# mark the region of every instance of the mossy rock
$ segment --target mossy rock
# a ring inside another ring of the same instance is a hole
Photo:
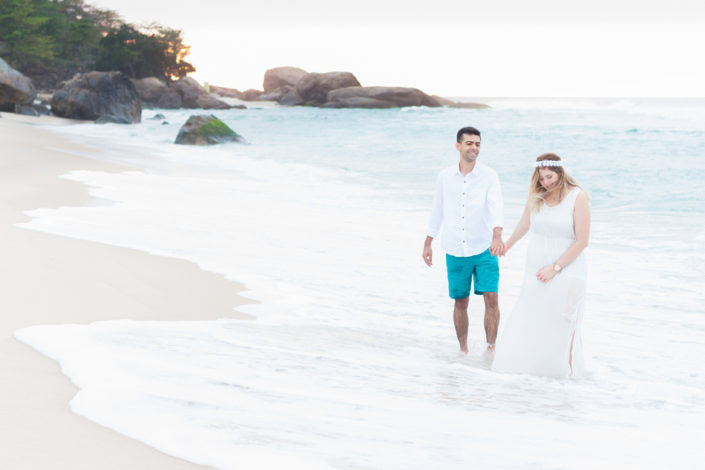
[[[213,115],[192,115],[182,127],[177,136],[175,142],[176,144],[191,145],[211,145],[230,142],[246,142],[243,137],[231,129],[223,122]]]

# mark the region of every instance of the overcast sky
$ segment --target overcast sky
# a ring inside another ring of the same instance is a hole
[[[142,24],[154,21],[183,31],[186,43],[193,46],[188,60],[197,67],[196,80],[239,89],[261,88],[265,69],[288,64],[317,72],[340,70],[353,72],[363,85],[415,86],[429,93],[450,96],[580,96],[705,97],[705,62],[702,58],[705,41],[705,2],[699,0],[643,1],[629,0],[560,1],[556,0],[429,0],[421,7],[408,0],[325,0],[265,0],[246,2],[204,0],[180,5],[172,0],[86,0],[90,4],[115,10],[128,22]]]

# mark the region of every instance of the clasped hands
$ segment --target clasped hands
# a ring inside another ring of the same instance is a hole
[[[494,237],[490,249],[490,253],[494,256],[503,256],[506,254],[510,247],[502,241],[500,237]]]

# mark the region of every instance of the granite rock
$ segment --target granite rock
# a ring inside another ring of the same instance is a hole
[[[214,96],[210,94],[194,79],[190,77],[185,77],[171,84],[171,87],[180,95],[183,108],[200,109],[229,109],[231,106]]]
[[[325,103],[329,92],[336,89],[354,87],[360,87],[360,83],[352,73],[348,72],[329,72],[327,73],[309,73],[303,76],[296,84],[295,90],[304,102],[304,104],[313,105],[321,105]]]
[[[15,112],[15,105],[26,106],[30,106],[36,95],[36,91],[30,79],[8,65],[5,61],[0,58],[0,111],[4,111]]]
[[[265,72],[263,83],[263,89],[265,93],[270,92],[285,86],[295,86],[300,79],[308,73],[304,70],[296,67],[284,66],[270,69]]]
[[[230,142],[246,142],[243,137],[231,129],[219,119],[212,115],[192,115],[181,128],[175,140],[175,144],[192,145],[211,145]]]
[[[179,109],[182,104],[182,99],[178,92],[156,77],[149,77],[140,79],[131,79],[136,88],[142,102],[143,107],[148,108]]]
[[[134,85],[127,76],[119,72],[93,72],[76,75],[55,92],[51,100],[51,107],[54,114],[60,117],[85,120],[99,120],[107,122],[135,123],[140,122],[142,109],[139,95]]]
[[[390,87],[374,86],[372,87],[351,87],[332,90],[327,94],[326,107],[353,107],[376,108],[419,106],[437,107],[442,106],[438,101],[420,90],[415,88],[399,87]]]

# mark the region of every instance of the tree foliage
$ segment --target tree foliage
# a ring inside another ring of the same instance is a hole
[[[146,32],[139,31],[131,25],[123,24],[119,28],[109,31],[100,41],[97,59],[95,65],[96,70],[118,70],[134,78],[140,78],[153,76],[162,77],[168,80],[178,79],[195,70],[193,66],[184,60],[185,56],[189,53],[189,46],[184,45],[181,36],[181,31],[162,27],[158,25],[151,25]]]
[[[8,60],[9,64],[18,63],[30,64],[53,59],[55,54],[53,38],[46,31],[50,18],[44,15],[42,11],[35,6],[37,2],[22,0],[4,0],[0,5],[0,51]]]
[[[116,12],[97,8],[86,4],[83,0],[0,0],[0,54],[10,65],[39,82],[40,86],[52,86],[76,73],[91,70],[119,70],[134,78],[156,76],[168,80],[180,78],[196,69],[184,59],[189,53],[190,47],[184,44],[181,31],[154,24],[140,28],[122,21]]]
[[[190,46],[184,45],[182,37],[182,31],[169,28],[161,28],[160,32],[165,49],[165,75],[172,79],[184,78],[189,73],[195,72],[195,67],[190,63],[185,61],[185,57],[189,55],[190,51]]]

